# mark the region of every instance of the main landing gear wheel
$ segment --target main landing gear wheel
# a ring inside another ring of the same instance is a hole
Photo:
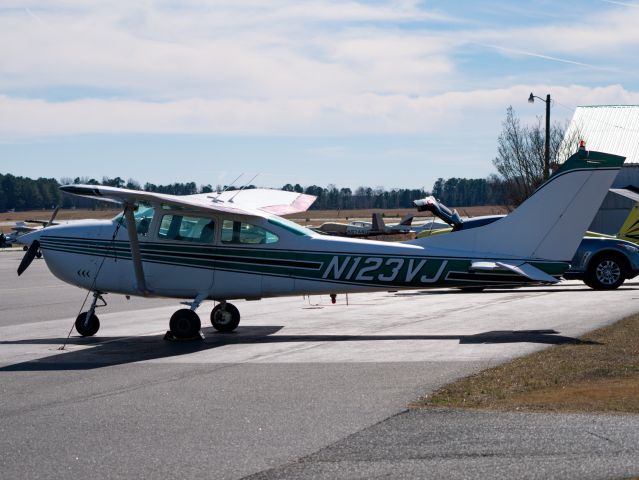
[[[180,309],[171,316],[170,323],[170,331],[177,339],[186,339],[195,337],[200,333],[201,323],[199,316],[192,310],[188,309]]]
[[[98,331],[100,327],[100,323],[97,315],[93,314],[87,316],[88,312],[84,312],[77,316],[75,323],[75,329],[80,335],[84,337],[91,336],[95,335]]]
[[[240,322],[240,314],[238,309],[233,305],[229,303],[220,303],[211,311],[211,324],[218,331],[226,333],[231,332],[236,329]]]

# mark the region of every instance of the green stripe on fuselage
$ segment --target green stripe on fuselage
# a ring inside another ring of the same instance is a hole
[[[527,278],[518,276],[508,271],[495,271],[483,274],[470,272],[471,259],[394,255],[390,254],[362,255],[331,252],[316,252],[251,248],[235,248],[220,246],[165,244],[154,242],[142,242],[140,246],[142,261],[158,264],[258,274],[299,279],[369,286],[400,288],[419,288],[439,286],[456,286],[480,283],[505,284],[531,283]],[[61,251],[74,254],[127,259],[131,258],[130,244],[125,241],[117,241],[44,236],[40,239],[43,250]],[[569,266],[564,262],[529,262],[534,266],[553,276],[560,276]]]

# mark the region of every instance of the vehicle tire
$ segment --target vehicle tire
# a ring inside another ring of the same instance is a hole
[[[232,304],[226,302],[222,310],[223,304],[218,304],[211,313],[211,323],[214,328],[220,332],[227,333],[231,332],[236,329],[240,322],[240,314],[238,309]]]
[[[170,331],[176,338],[181,339],[193,338],[198,335],[201,327],[201,322],[199,316],[193,311],[189,309],[180,309],[171,316],[170,323]]]
[[[621,255],[613,253],[605,253],[596,257],[589,263],[584,283],[595,290],[612,290],[617,288],[623,284],[627,276],[627,262]]]
[[[75,322],[75,329],[80,335],[84,337],[91,336],[95,335],[98,331],[100,327],[100,323],[98,317],[95,313],[91,315],[88,322],[84,323],[88,312],[83,312],[78,315]]]

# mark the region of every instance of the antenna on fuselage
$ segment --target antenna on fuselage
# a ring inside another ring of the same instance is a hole
[[[243,190],[255,180],[259,175],[259,173],[258,173],[248,182],[239,189],[235,195],[229,199],[229,202],[233,202],[233,199]]]
[[[216,196],[211,196],[207,197],[210,198],[215,202],[217,202],[222,201],[218,199],[221,195],[234,185],[236,181],[240,179],[244,174],[245,173],[242,173],[228,185],[220,192],[218,192]]]

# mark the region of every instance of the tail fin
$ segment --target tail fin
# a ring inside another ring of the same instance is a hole
[[[385,231],[385,223],[380,213],[373,213],[372,218],[372,230],[376,232],[381,232]]]
[[[408,214],[402,218],[399,224],[399,225],[406,226],[410,226],[414,217],[414,215],[412,214]]]
[[[588,152],[583,151],[573,155],[529,198],[508,216],[485,226],[454,232],[447,235],[423,238],[410,242],[426,247],[458,252],[462,255],[471,254],[474,258],[523,259],[534,259],[566,262],[570,261],[623,163],[624,157],[594,151]]]
[[[637,243],[639,242],[639,203],[636,203],[632,208],[629,213],[620,230],[617,236],[620,239],[626,240]]]

